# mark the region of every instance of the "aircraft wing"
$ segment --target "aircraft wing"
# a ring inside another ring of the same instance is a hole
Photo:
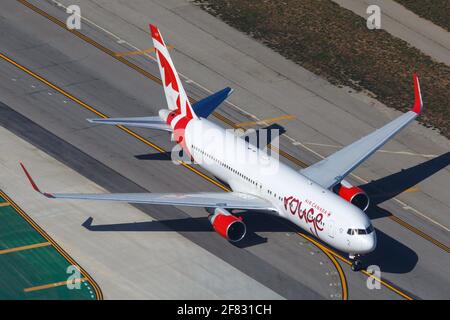
[[[414,74],[415,103],[411,111],[404,114],[389,123],[366,136],[347,146],[308,168],[301,170],[300,173],[325,188],[331,188],[345,178],[351,172],[383,145],[391,138],[419,115],[422,109],[423,104],[420,89],[418,77]]]
[[[162,205],[186,206],[201,207],[212,207],[261,210],[277,210],[269,201],[250,194],[234,192],[221,192],[177,193],[122,193],[100,194],[64,193],[53,193],[41,192],[23,164],[20,163],[21,166],[34,189],[48,198],[55,199],[59,198],[64,199],[98,200],[107,201],[115,201],[131,203],[138,203]]]
[[[172,131],[172,128],[168,124],[161,120],[160,116],[153,116],[149,117],[139,117],[117,118],[101,118],[87,119],[88,122],[93,123],[115,125],[119,125],[139,127],[146,128],[155,129],[159,130]]]

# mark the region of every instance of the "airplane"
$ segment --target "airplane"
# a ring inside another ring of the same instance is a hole
[[[415,99],[412,109],[384,126],[307,168],[298,171],[284,164],[238,135],[232,134],[207,118],[233,91],[228,87],[191,105],[160,32],[155,25],[149,24],[168,108],[159,110],[159,116],[130,118],[87,119],[91,123],[132,126],[166,131],[171,133],[172,140],[193,160],[216,177],[230,186],[232,192],[160,193],[119,193],[105,194],[49,193],[40,190],[23,164],[20,164],[33,188],[48,198],[99,200],[162,205],[204,207],[210,213],[209,218],[213,228],[218,234],[231,242],[241,241],[247,233],[242,216],[235,216],[235,210],[257,211],[276,215],[289,221],[332,247],[348,254],[352,262],[352,270],[357,271],[363,269],[361,257],[373,251],[377,244],[376,231],[365,212],[369,206],[369,197],[360,187],[350,184],[345,177],[421,113],[423,105],[418,77],[413,75]]]

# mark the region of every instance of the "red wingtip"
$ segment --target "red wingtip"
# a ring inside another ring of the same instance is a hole
[[[41,193],[41,192],[36,184],[29,173],[21,161],[20,164],[24,172],[28,179],[34,190],[40,193]]]
[[[152,38],[160,43],[164,46],[164,43],[161,36],[159,31],[156,25],[150,24],[149,25],[149,26]]]
[[[423,103],[422,99],[420,86],[418,77],[416,73],[413,74],[414,86],[415,98],[414,105],[412,109],[412,111],[418,114],[422,111]]]

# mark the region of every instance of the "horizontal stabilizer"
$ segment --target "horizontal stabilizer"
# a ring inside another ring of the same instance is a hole
[[[197,102],[192,105],[192,107],[197,116],[204,118],[206,118],[225,100],[233,91],[233,89],[227,87]]]
[[[155,116],[151,117],[143,117],[121,118],[105,118],[87,119],[90,123],[94,123],[114,125],[119,125],[139,127],[146,128],[155,129],[159,130],[172,131],[172,128],[168,124],[161,120],[159,116]]]

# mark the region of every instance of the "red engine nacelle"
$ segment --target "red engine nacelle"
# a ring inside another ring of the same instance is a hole
[[[357,207],[364,211],[369,207],[369,203],[370,201],[368,196],[361,188],[354,186],[347,182],[343,180],[341,183],[336,186],[334,190],[339,196],[348,201]]]
[[[239,241],[243,239],[246,233],[246,225],[242,222],[242,218],[234,216],[225,209],[216,208],[213,215],[210,216],[210,221],[214,229],[217,233],[231,242],[235,242]]]

